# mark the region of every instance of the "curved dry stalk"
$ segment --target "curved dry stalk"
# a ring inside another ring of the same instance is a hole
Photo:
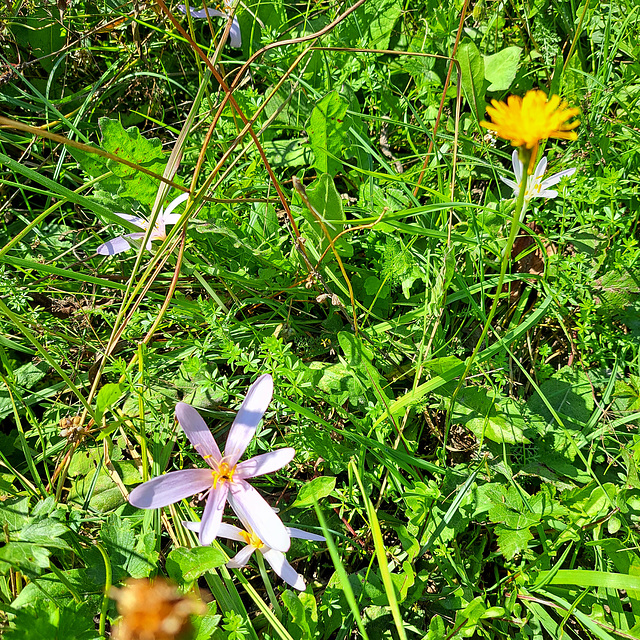
[[[72,147],[85,152],[100,156],[127,166],[141,172],[183,192],[187,192],[188,188],[173,181],[142,166],[96,147],[91,146],[57,134],[52,133],[39,127],[33,127],[5,117],[0,116],[0,129],[10,129],[22,131],[29,133],[38,137],[49,139],[59,144]]]
[[[250,122],[240,108],[233,96],[233,92],[229,87],[214,65],[208,57],[186,31],[182,27],[165,4],[164,0],[157,0],[157,3],[169,19],[174,26],[189,43],[197,54],[205,63],[225,93],[225,100],[229,101],[231,105],[243,122],[247,131],[252,138],[260,155],[272,183],[290,220],[294,220],[293,219],[286,197],[269,163],[263,148],[251,126]]]
[[[321,216],[316,210],[308,198],[304,186],[297,176],[293,176],[293,184],[295,189],[305,205],[320,225],[324,234],[328,241],[331,249],[338,263],[349,292],[350,299],[352,307],[353,327],[356,335],[359,333],[356,314],[356,306],[354,294],[352,286],[341,259],[335,247],[334,240],[331,236]]]
[[[447,73],[439,107],[434,125],[433,134],[430,141],[427,153],[424,159],[422,169],[418,179],[418,182],[414,190],[414,197],[417,196],[418,191],[424,177],[429,159],[434,147],[437,132],[444,108],[446,100],[446,95],[449,85],[454,64],[457,64],[458,76],[460,80],[460,71],[459,64],[455,58],[463,30],[465,20],[470,0],[466,0],[461,11],[460,20]],[[456,118],[456,130],[457,128],[459,118]],[[452,177],[452,186],[455,174],[454,170]],[[458,82],[458,94],[460,90],[459,86],[461,82]]]

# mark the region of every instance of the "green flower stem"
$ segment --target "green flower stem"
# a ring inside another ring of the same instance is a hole
[[[468,359],[466,367],[451,397],[448,414],[442,451],[446,451],[446,445],[454,407],[456,399],[472,367],[478,353],[486,337],[496,312],[511,254],[520,224],[521,214],[523,210],[528,179],[528,173],[529,157],[521,157],[529,151],[520,149],[521,160],[524,165],[524,173],[511,222],[509,235],[502,256],[499,276],[495,295],[480,337],[471,355]]]
[[[255,555],[264,584],[270,601],[274,609],[276,616],[280,619],[282,619],[282,611],[279,605],[277,597],[274,591],[266,571],[263,555],[258,551]]]
[[[105,584],[103,597],[100,614],[98,635],[103,639],[105,636],[106,617],[109,601],[109,596],[112,584],[112,569],[110,560],[105,550],[101,544],[96,542],[95,545],[101,554],[105,564]]]

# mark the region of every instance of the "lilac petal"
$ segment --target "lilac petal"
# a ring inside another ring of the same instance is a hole
[[[547,156],[543,156],[536,167],[534,174],[534,179],[539,179],[543,176],[546,171],[548,161],[546,157]]]
[[[221,523],[218,533],[218,536],[223,537],[227,539],[237,541],[244,542],[245,538],[240,534],[244,531],[236,526],[225,523]]]
[[[187,5],[178,5],[178,10],[185,14],[189,12],[192,18],[202,19],[207,17],[207,13],[211,17],[227,17],[227,14],[212,8],[209,8],[200,10],[196,10]]]
[[[237,553],[235,557],[225,565],[229,568],[241,568],[245,566],[256,549],[257,548],[251,545],[246,545]]]
[[[269,373],[259,377],[250,388],[238,412],[229,432],[225,448],[225,459],[231,468],[235,465],[244,452],[255,432],[271,400],[273,392],[273,382]]]
[[[280,519],[271,507],[257,491],[243,479],[237,479],[230,484],[229,503],[247,529],[254,532],[261,541],[267,546],[285,552],[290,548],[290,537]]]
[[[500,180],[504,183],[510,187],[516,192],[519,190],[519,185],[515,182],[514,181],[509,179],[502,176],[500,176]]]
[[[543,189],[554,185],[559,183],[563,177],[568,177],[574,174],[578,170],[574,167],[554,174],[543,181],[541,185]]]
[[[220,462],[223,457],[209,429],[203,419],[195,408],[183,402],[179,402],[176,406],[175,412],[175,416],[188,438],[196,450],[207,462],[212,467],[214,462]]]
[[[278,576],[288,584],[298,590],[303,591],[307,588],[303,577],[295,571],[295,570],[287,561],[284,554],[274,549],[267,549],[262,552],[264,557]]]
[[[199,535],[199,541],[202,546],[207,546],[211,544],[218,534],[220,528],[225,505],[227,499],[229,488],[229,483],[223,482],[216,488],[211,490],[204,509]]]
[[[174,471],[152,479],[137,487],[130,493],[129,501],[133,506],[150,509],[163,507],[181,500],[185,498],[210,489],[212,485],[212,478],[211,471],[206,469],[189,469],[185,470]]]
[[[289,463],[295,456],[295,449],[291,448],[283,448],[278,450],[256,456],[248,460],[238,464],[235,471],[235,477],[246,479],[266,474],[280,469]]]
[[[230,30],[229,37],[229,45],[233,48],[242,48],[242,37],[239,23],[237,17],[234,16]]]
[[[124,235],[124,239],[129,238],[133,240],[142,240],[146,235],[146,231],[144,232],[137,232]],[[154,232],[153,231],[146,246],[146,250],[152,251],[152,247],[151,240],[154,236]]]
[[[188,192],[182,194],[176,198],[168,205],[167,209],[158,216],[158,221],[164,224],[176,224],[181,216],[181,214],[173,214],[172,211],[178,206],[185,201],[190,197],[190,193]]]
[[[117,216],[135,226],[142,228],[146,228],[148,225],[148,221],[141,217],[123,213],[113,212]]]
[[[286,530],[292,538],[303,539],[313,541],[324,541],[326,540],[323,536],[302,530],[292,527],[285,527]]]
[[[100,255],[115,255],[128,250],[131,249],[131,246],[124,237],[120,236],[101,244],[96,250],[96,253]]]
[[[514,172],[516,179],[517,184],[522,180],[523,170],[523,165],[519,158],[517,149],[515,149],[512,154],[512,163]]]
[[[243,530],[233,525],[225,523],[221,523],[218,530],[218,536],[231,540],[244,542],[245,538],[241,534]],[[201,522],[186,521],[182,521],[182,525],[187,529],[196,533],[200,533]]]

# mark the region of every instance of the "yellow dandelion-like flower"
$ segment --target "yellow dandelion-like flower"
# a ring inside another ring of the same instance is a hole
[[[492,106],[486,107],[492,122],[482,121],[481,125],[495,132],[499,136],[511,141],[512,145],[522,148],[528,161],[528,174],[532,174],[537,154],[539,142],[550,137],[573,140],[577,139],[577,133],[573,130],[579,125],[579,121],[566,122],[579,113],[579,109],[570,107],[566,101],[561,101],[560,96],[554,95],[547,99],[547,95],[542,90],[530,90],[523,98],[519,96],[509,96],[506,103],[492,100]]]

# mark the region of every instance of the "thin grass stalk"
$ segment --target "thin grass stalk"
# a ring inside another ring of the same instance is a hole
[[[377,516],[373,505],[366,492],[360,476],[355,465],[352,460],[350,464],[361,492],[365,507],[374,544],[375,553],[378,563],[385,592],[392,614],[395,626],[399,636],[400,640],[407,640],[406,634],[396,595],[389,568],[381,530]]]
[[[367,632],[360,614],[357,602],[346,571],[342,562],[337,548],[330,532],[323,514],[317,502],[314,502],[314,506],[318,520],[326,540],[328,549],[342,588],[352,614],[359,630],[364,640],[369,640]]]
[[[469,4],[469,0],[465,0],[464,4],[461,11],[459,24],[448,68],[442,93],[441,99],[427,153],[424,159],[422,168],[414,192],[414,196],[417,196],[421,184],[425,174],[429,158],[434,148],[437,132],[446,101],[446,95],[449,85],[454,64],[457,64],[458,76],[460,80],[460,68],[455,58],[457,50],[463,31],[465,19]],[[458,93],[459,91],[460,82],[458,82]],[[456,118],[456,128],[457,126],[458,118]]]

